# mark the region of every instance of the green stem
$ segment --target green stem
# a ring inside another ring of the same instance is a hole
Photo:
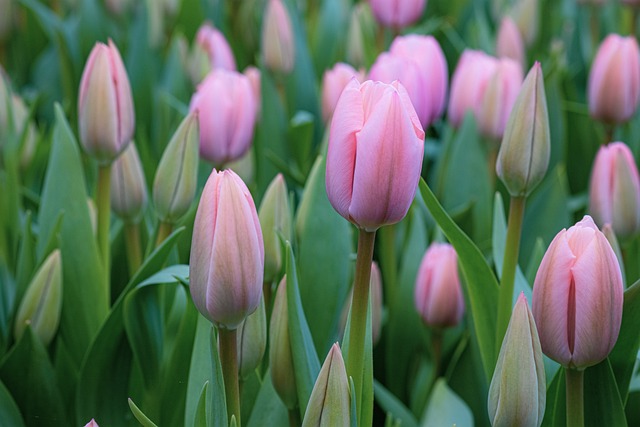
[[[288,411],[289,419],[289,426],[292,427],[298,427],[301,425],[300,416],[299,412],[297,408],[293,408],[295,409],[291,409]]]
[[[347,374],[353,377],[355,389],[357,414],[360,420],[367,417],[361,416],[364,378],[365,343],[370,285],[371,266],[375,241],[375,231],[370,232],[360,228],[359,233],[354,288],[351,307],[350,322],[350,328],[348,340],[347,369]]]
[[[630,35],[634,37],[636,36],[636,32],[638,15],[638,7],[634,5],[632,8],[631,15],[630,31]]]
[[[443,329],[433,329],[431,333],[431,345],[432,371],[430,381],[427,388],[420,392],[420,394],[417,398],[416,409],[417,407],[417,413],[423,413],[430,396],[431,395],[436,382],[441,375],[442,363]]]
[[[170,223],[166,223],[168,222],[161,221],[159,225],[156,241],[156,247],[160,246],[161,243],[171,234],[173,230],[173,225]]]
[[[137,223],[125,224],[125,237],[127,257],[130,276],[132,277],[142,264],[142,257],[141,242],[139,224]]]
[[[237,348],[237,329],[230,330],[219,328],[218,333],[220,355],[220,359],[224,382],[227,408],[229,422],[235,414],[237,427],[241,427],[238,371]]]
[[[97,210],[97,223],[98,227],[97,234],[97,240],[102,258],[107,287],[110,288],[110,253],[109,238],[110,216],[110,186],[111,164],[99,166],[96,206]]]
[[[607,145],[611,142],[613,141],[614,133],[615,128],[613,124],[605,124],[605,139],[602,144],[603,146]]]
[[[566,392],[567,427],[584,427],[584,370],[578,370],[569,368],[565,368]]]
[[[502,268],[501,283],[499,290],[499,299],[496,335],[496,358],[499,353],[502,342],[508,326],[512,309],[513,296],[516,270],[518,262],[519,250],[522,225],[524,215],[525,201],[525,197],[512,197],[510,203],[509,216],[508,220],[506,242]]]
[[[397,265],[397,261],[395,243],[395,225],[389,225],[380,229],[379,234],[378,250],[379,260],[381,264],[381,270],[383,278],[384,292],[386,302],[388,307],[393,307],[394,305],[396,291]]]

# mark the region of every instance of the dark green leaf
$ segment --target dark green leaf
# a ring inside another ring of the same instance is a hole
[[[133,414],[140,424],[144,427],[157,427],[156,424],[151,421],[135,404],[131,398],[129,398],[128,401],[129,406]]]
[[[286,426],[289,422],[287,409],[282,402],[272,385],[270,372],[266,370],[263,383],[257,398],[251,415],[246,425],[248,427],[279,426]]]
[[[418,425],[417,421],[409,409],[406,408],[401,401],[400,401],[377,381],[374,381],[374,385],[375,399],[385,412],[393,414],[394,418],[401,420],[401,425],[404,427],[417,427]]]
[[[25,425],[18,407],[13,398],[2,382],[0,382],[0,425],[16,427],[24,427]]]

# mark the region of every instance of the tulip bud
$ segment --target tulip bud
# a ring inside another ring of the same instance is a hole
[[[424,322],[430,327],[437,328],[456,326],[463,316],[465,307],[458,272],[457,254],[452,245],[444,243],[434,243],[428,249],[422,259],[418,272],[414,297],[417,310]]]
[[[360,85],[354,78],[345,88],[336,107],[330,129],[326,175],[326,189],[329,200],[338,213],[359,227],[369,231],[375,230],[381,226],[398,222],[405,216],[415,195],[421,171],[424,148],[424,133],[406,90],[398,81],[390,84],[368,81]]]
[[[411,25],[421,17],[426,5],[426,0],[369,0],[373,13],[377,21],[382,25],[387,27],[402,28]]]
[[[13,14],[12,7],[13,9],[14,0],[0,0],[0,40],[5,40],[9,34],[12,28],[13,24]]]
[[[591,176],[589,212],[600,227],[610,223],[617,236],[628,237],[634,235],[640,228],[640,179],[633,155],[628,147],[623,142],[615,142],[600,148],[596,156]]]
[[[319,427],[350,426],[351,404],[350,387],[343,358],[339,347],[336,342],[330,350],[319,373],[310,396],[302,424],[302,427]]]
[[[465,50],[461,56],[452,77],[450,97],[447,116],[454,127],[460,127],[467,111],[472,111],[477,118],[484,94],[489,82],[495,71],[498,63],[497,59],[481,51],[469,50]]]
[[[271,377],[274,388],[285,405],[290,410],[294,409],[298,401],[290,339],[287,302],[286,283],[286,275],[280,283],[276,292],[269,329],[269,361]]]
[[[265,193],[259,209],[259,215],[260,223],[264,233],[265,255],[265,281],[268,282],[275,280],[282,267],[281,238],[285,240],[291,240],[291,231],[292,221],[289,203],[287,186],[282,174],[278,174],[272,181],[268,187]]]
[[[197,33],[193,50],[195,55],[199,56],[196,51],[206,53],[208,60],[208,65],[205,72],[201,77],[202,79],[211,69],[221,68],[232,71],[236,71],[236,64],[234,56],[230,46],[222,33],[208,23],[204,23],[199,29]]]
[[[497,157],[496,172],[512,196],[516,197],[527,196],[543,179],[548,167],[550,152],[550,139],[549,120],[541,66],[537,61],[528,74],[522,86],[508,120],[501,146]]]
[[[273,71],[277,71],[288,74],[293,70],[295,55],[294,36],[288,10],[281,0],[268,0],[263,22],[262,51],[265,66]]]
[[[336,63],[332,69],[328,70],[324,73],[322,87],[322,113],[324,121],[328,122],[332,115],[339,98],[343,90],[349,81],[355,77],[360,81],[364,81],[364,73],[356,71],[353,67],[344,63]]]
[[[379,341],[381,332],[382,322],[383,302],[382,277],[378,266],[376,262],[373,262],[371,266],[370,286],[371,294],[372,326],[372,342],[374,346]],[[340,323],[340,333],[342,336],[345,330],[353,296],[353,287],[345,302],[341,316]]]
[[[367,43],[375,38],[375,22],[373,18],[369,4],[365,2],[361,2],[353,5],[347,36],[346,55],[347,61],[356,67],[362,67],[366,66],[367,58],[366,54],[368,47]]]
[[[12,92],[8,79],[0,67],[0,148],[8,140],[12,137],[20,139],[19,159],[21,169],[25,170],[30,163],[35,152],[36,145],[38,138],[37,131],[33,123],[29,119],[29,111],[21,98]]]
[[[520,31],[526,44],[531,45],[535,40],[538,33],[539,21],[538,0],[516,0],[511,9],[510,14]]]
[[[254,202],[246,186],[234,172],[229,170],[219,172],[214,169],[204,188],[195,218],[190,259],[190,288],[192,298],[199,312],[219,328],[236,329],[249,314],[256,310],[262,294],[264,253],[263,238]]]
[[[85,425],[85,427],[99,427],[98,423],[94,420],[96,419],[92,419],[90,422]]]
[[[154,181],[153,193],[154,203],[158,215],[163,222],[174,223],[187,212],[195,196],[197,181],[198,159],[198,149],[199,137],[197,112],[191,112],[183,120],[165,149],[157,169]]]
[[[147,192],[144,174],[138,153],[134,142],[131,142],[125,150],[114,162],[111,175],[111,206],[114,212],[126,222],[133,223],[137,222],[145,208],[147,203]]]
[[[522,292],[515,305],[507,331],[503,341],[489,390],[488,407],[489,416],[493,427],[505,426],[539,427],[543,419],[546,402],[546,383],[543,358],[535,322],[525,296]]]
[[[244,75],[238,72],[216,69],[211,72],[199,86],[190,103],[190,111],[198,111],[200,138],[200,155],[205,159],[217,165],[221,165],[240,158],[249,150],[253,137],[257,113],[257,102],[255,98],[250,80]]]
[[[267,339],[266,322],[266,314],[264,298],[261,298],[258,307],[255,312],[248,316],[238,329],[237,338],[238,359],[239,373],[241,378],[245,379],[258,368],[262,361],[266,348]]]
[[[522,66],[525,65],[525,48],[521,33],[514,21],[509,17],[504,17],[501,22],[496,40],[496,53],[499,58],[508,58],[512,59]]]
[[[82,77],[79,91],[78,108],[78,120],[81,141],[86,151],[101,163],[110,163],[126,148],[133,136],[135,120],[131,90],[128,78],[119,51],[110,39],[108,45],[96,43],[87,61]]]
[[[607,240],[611,246],[615,254],[619,264],[621,272],[623,284],[627,283],[625,275],[624,261],[622,256],[622,252],[617,238],[613,229],[610,224],[605,224],[601,230]]]
[[[558,233],[545,253],[535,278],[532,301],[534,317],[537,325],[542,349],[545,354],[565,367],[581,369],[597,364],[608,356],[618,337],[622,318],[623,290],[621,271],[615,254],[603,233],[599,231],[591,217],[586,216],[575,225]]]
[[[519,63],[507,58],[498,60],[496,69],[491,78],[488,82],[482,98],[482,103],[477,113],[477,118],[480,130],[483,135],[495,141],[499,141],[503,136],[506,124],[515,102],[523,80],[522,73],[522,69]]]
[[[589,110],[592,117],[603,122],[615,124],[626,122],[634,115],[640,100],[640,50],[634,36],[623,37],[616,34],[609,34],[602,43],[598,49],[589,75],[588,90]]]
[[[45,346],[51,342],[57,330],[61,314],[63,285],[61,252],[56,249],[49,255],[35,274],[28,287],[17,311],[14,329],[14,334],[17,341],[21,338],[28,324],[32,330],[36,334]]]

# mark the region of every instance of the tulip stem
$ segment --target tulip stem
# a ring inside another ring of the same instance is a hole
[[[220,356],[220,361],[223,375],[225,390],[228,418],[231,422],[231,417],[235,416],[237,427],[241,426],[240,411],[239,383],[238,376],[237,341],[237,329],[230,330],[219,328],[218,333]]]
[[[525,206],[526,197],[511,197],[510,204],[506,240],[499,293],[498,309],[496,334],[496,360],[499,353],[503,339],[507,329],[512,311],[515,277],[518,260],[521,232]]]
[[[127,257],[130,276],[132,277],[141,265],[142,263],[142,257],[140,233],[139,223],[129,223],[125,225],[125,237]]]
[[[156,247],[160,246],[161,243],[170,235],[173,230],[173,228],[172,224],[164,221],[161,221],[159,225],[158,231],[156,239]]]
[[[347,374],[353,377],[355,389],[357,415],[359,420],[372,417],[362,415],[363,403],[362,399],[363,395],[365,351],[365,341],[367,324],[371,269],[376,232],[360,229],[359,234],[354,287],[351,308],[349,338],[348,336]]]
[[[379,261],[382,267],[381,269],[383,277],[384,291],[385,298],[389,307],[393,307],[395,302],[397,270],[397,257],[395,243],[396,228],[393,224],[381,228],[379,234],[378,249]]]
[[[109,238],[110,216],[110,186],[111,164],[99,166],[96,201],[97,213],[97,223],[98,227],[97,234],[97,238],[103,265],[107,289],[110,289],[110,253]]]
[[[584,427],[584,370],[565,368],[566,388],[566,393],[567,427]]]
[[[301,424],[299,411],[297,409],[291,409],[288,411],[289,419],[289,426],[292,427],[299,427]]]

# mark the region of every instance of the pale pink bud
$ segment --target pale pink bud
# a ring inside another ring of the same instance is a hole
[[[620,268],[614,252],[606,238],[589,216],[585,217],[575,225],[558,233],[547,249],[536,275],[532,297],[533,311],[543,352],[552,359],[566,367],[582,369],[597,364],[608,356],[618,337],[621,323],[623,300],[623,286]]]
[[[78,119],[81,142],[88,153],[102,163],[110,163],[127,147],[133,136],[135,120],[132,96],[129,81],[119,51],[110,39],[107,45],[100,43],[96,43],[86,63],[80,84],[78,104]]]
[[[600,46],[593,62],[589,77],[588,88],[589,110],[592,117],[607,123],[623,123],[630,119],[636,111],[640,97],[640,52],[637,41],[634,36],[624,37],[615,34],[609,34]]]
[[[510,58],[517,62],[522,66],[524,66],[526,61],[525,54],[525,48],[523,39],[519,29],[513,20],[513,19],[507,16],[502,19],[496,39],[496,53],[499,58]]]
[[[258,120],[260,118],[262,97],[261,94],[261,74],[259,69],[253,66],[248,66],[242,73],[249,79],[252,89],[256,103],[256,114]]]
[[[223,34],[211,25],[208,23],[204,23],[199,29],[196,35],[196,43],[200,48],[206,52],[210,61],[210,65],[211,69],[221,68],[234,71],[236,70],[236,63],[231,48]]]
[[[257,309],[262,293],[264,258],[264,248],[262,234],[254,202],[246,186],[234,172],[229,170],[218,172],[214,169],[204,188],[195,218],[190,259],[190,289],[192,298],[199,311],[217,327],[235,330],[247,316]]]
[[[282,0],[268,0],[264,16],[262,40],[262,54],[266,67],[274,71],[279,71],[285,73],[291,72],[294,66],[295,52],[293,30],[288,11]]]
[[[85,425],[85,427],[99,427],[98,423],[94,420],[96,419],[92,419],[90,422]]]
[[[465,50],[461,56],[452,77],[451,84],[451,90],[448,109],[448,118],[454,127],[460,127],[467,111],[471,111],[477,117],[476,112],[480,109],[485,91],[489,82],[497,67],[498,62],[497,59],[481,51],[471,50]]]
[[[361,84],[353,78],[345,88],[335,110],[330,129],[326,175],[326,189],[329,200],[338,213],[359,227],[371,231],[383,225],[395,223],[404,218],[414,198],[421,171],[424,149],[424,133],[406,90],[398,81],[390,84],[368,81]]]
[[[373,13],[377,21],[383,26],[399,28],[405,27],[415,22],[421,17],[426,5],[426,0],[369,0]]]
[[[256,119],[257,104],[250,80],[244,75],[237,72],[218,69],[212,71],[199,86],[190,103],[190,111],[199,110],[198,116],[200,129],[200,155],[205,159],[219,165],[238,159],[249,150],[252,141]]]
[[[589,211],[598,225],[610,224],[617,235],[621,237],[627,237],[636,233],[640,227],[640,179],[635,161],[629,148],[623,142],[615,142],[599,148],[593,167],[590,186],[590,198]]]
[[[127,12],[131,5],[131,0],[105,0],[105,4],[110,13],[117,16],[120,16]]]
[[[324,121],[328,122],[332,115],[339,98],[343,90],[352,78],[355,77],[360,81],[364,81],[364,74],[357,71],[349,65],[344,63],[336,63],[332,69],[328,70],[324,73],[322,87],[322,112]]]
[[[112,208],[115,213],[126,222],[136,222],[146,207],[148,197],[146,184],[141,162],[134,142],[132,142],[118,158],[113,162],[111,177],[111,190],[110,195]]]
[[[497,66],[485,89],[480,107],[476,113],[476,118],[478,122],[480,133],[486,137],[498,141],[502,139],[508,119],[517,97],[523,81],[523,72],[520,64],[513,60],[506,58],[498,60]]]
[[[429,247],[421,261],[416,281],[415,296],[416,309],[425,323],[429,326],[436,328],[455,326],[459,323],[464,313],[465,307],[458,272],[457,254],[452,245],[444,243],[434,243]]]

